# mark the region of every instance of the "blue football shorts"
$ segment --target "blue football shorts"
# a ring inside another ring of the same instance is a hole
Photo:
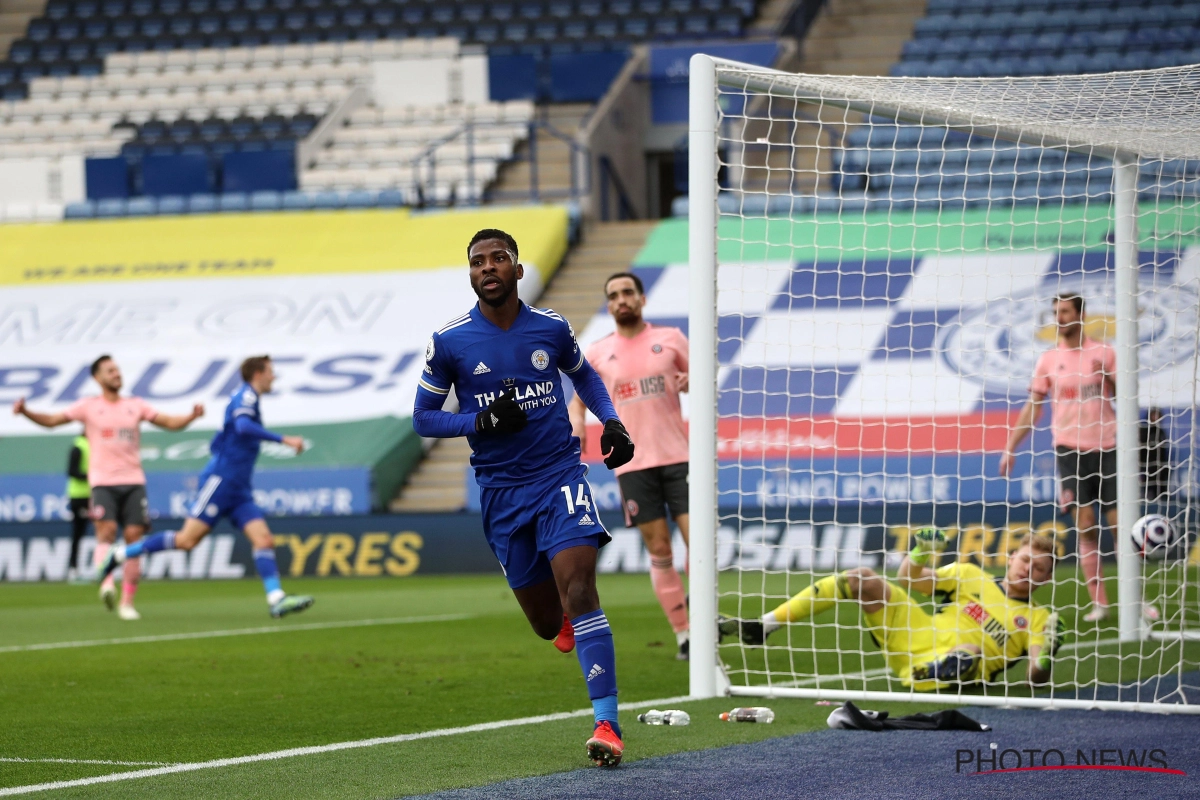
[[[202,474],[199,481],[200,489],[188,515],[212,527],[224,516],[228,516],[233,524],[239,529],[255,519],[262,519],[265,515],[262,509],[255,503],[251,487],[247,484],[231,481],[215,474]]]
[[[519,486],[481,487],[480,494],[484,532],[490,547],[499,561],[511,588],[518,589],[534,585],[553,577],[550,562],[560,551],[577,546],[602,547],[612,539],[601,522],[592,500],[591,490],[586,480],[587,466],[579,464],[559,474]]]

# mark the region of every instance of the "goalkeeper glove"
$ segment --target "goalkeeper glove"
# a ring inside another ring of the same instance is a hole
[[[947,538],[943,531],[934,527],[927,527],[915,531],[913,535],[916,542],[909,555],[910,561],[920,566],[926,566],[930,555],[940,553],[946,548]]]
[[[1047,670],[1051,668],[1053,659],[1065,640],[1066,633],[1064,624],[1056,612],[1051,612],[1047,618],[1042,630],[1044,639],[1042,648],[1037,660],[1038,669]]]
[[[605,455],[604,462],[609,469],[615,469],[628,463],[633,459],[635,447],[627,431],[619,419],[611,418],[605,424],[601,439],[601,453]]]
[[[527,414],[514,399],[514,391],[510,390],[497,398],[482,411],[476,415],[475,424],[476,434],[505,434],[519,432],[527,425]]]

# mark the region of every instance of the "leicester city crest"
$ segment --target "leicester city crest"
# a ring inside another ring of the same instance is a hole
[[[1057,334],[1052,305],[1054,296],[1067,290],[1079,293],[1086,302],[1085,333],[1092,339],[1113,343],[1116,327],[1116,296],[1111,274],[1103,273],[1094,277],[1083,277],[1071,284],[1049,284],[963,308],[959,315],[940,329],[937,339],[937,350],[944,363],[970,381],[980,383],[987,393],[1007,396],[1014,401],[1025,396],[1039,355],[1056,344]],[[1196,333],[1200,295],[1194,287],[1156,281],[1149,277],[1138,285],[1138,361],[1144,402],[1172,406],[1177,392],[1186,395],[1185,404],[1190,404],[1192,388],[1192,363],[1196,348]]]
[[[545,370],[549,365],[549,357],[546,351],[542,349],[539,349],[534,351],[531,357],[531,361],[534,367],[539,370]]]

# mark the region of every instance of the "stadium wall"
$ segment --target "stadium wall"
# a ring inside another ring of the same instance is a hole
[[[856,566],[895,567],[909,547],[909,535],[917,527],[935,522],[954,536],[948,558],[961,557],[991,568],[1002,567],[1003,554],[1020,535],[1031,529],[1054,534],[1062,558],[1075,553],[1074,532],[1047,507],[992,505],[932,506],[895,504],[890,506],[796,507],[788,509],[724,509],[718,534],[718,565],[720,569],[826,571]],[[481,516],[476,511],[452,514],[362,515],[338,517],[294,517],[272,520],[280,569],[285,576],[403,577],[431,574],[493,573],[500,577],[499,567],[484,539]],[[36,522],[20,524],[0,523],[0,581],[64,580],[70,548],[69,525],[64,522]],[[149,579],[233,579],[254,576],[250,544],[223,522],[203,544],[191,553],[163,552],[149,555],[142,574]],[[648,573],[651,560],[638,530],[625,527],[620,514],[601,515],[614,540],[600,551],[598,567],[600,573]],[[673,549],[678,570],[686,568],[686,549],[676,531]],[[153,527],[160,530],[178,528],[180,519],[157,519]],[[88,536],[81,545],[82,558],[89,559],[95,540]],[[1192,561],[1200,567],[1200,549],[1192,549]],[[1112,552],[1111,542],[1104,541],[1102,551]]]

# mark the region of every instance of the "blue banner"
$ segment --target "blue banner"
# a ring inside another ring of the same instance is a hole
[[[257,471],[254,480],[255,500],[269,516],[339,516],[370,513],[372,505],[370,468],[358,467]],[[0,475],[0,523],[66,520],[70,519],[63,475]],[[151,519],[187,517],[189,506],[196,496],[198,475],[192,472],[149,472],[146,477]]]

